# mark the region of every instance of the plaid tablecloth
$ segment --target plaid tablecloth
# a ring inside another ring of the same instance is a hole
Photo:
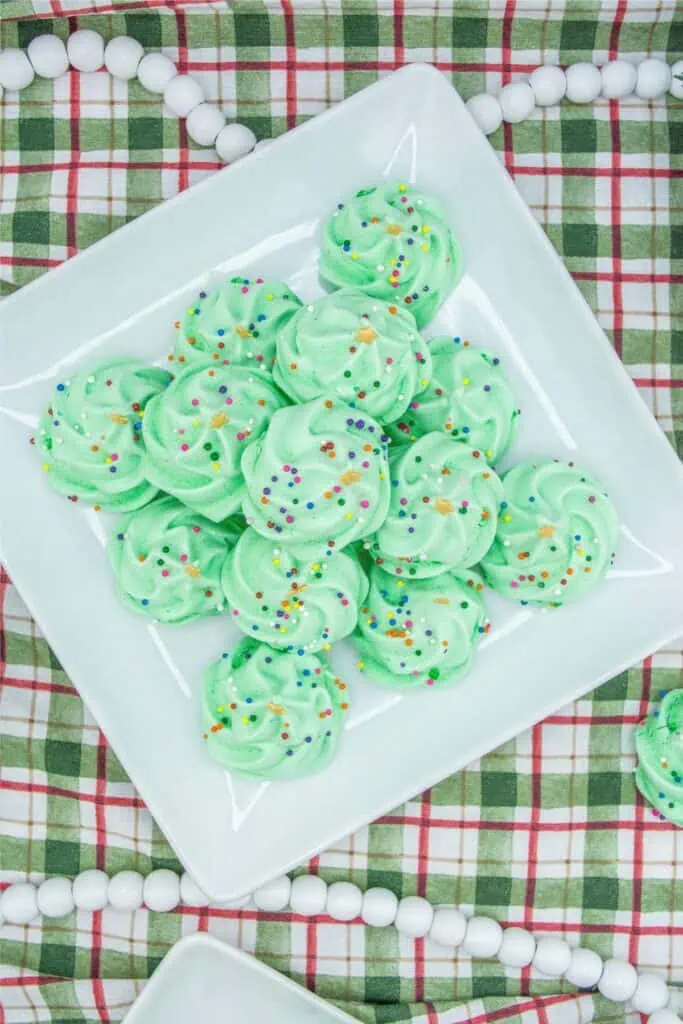
[[[400,895],[417,894],[584,943],[604,956],[619,955],[683,984],[683,833],[652,816],[633,788],[633,727],[661,692],[682,684],[683,650],[663,650],[455,776],[328,850],[308,866],[328,879],[387,886]],[[130,0],[10,0],[0,4],[0,45],[26,45],[38,31],[63,35],[85,23],[107,36],[128,32],[151,49],[161,48],[202,82],[208,95],[262,137],[275,136],[408,61],[433,61],[466,97],[519,77],[543,61],[601,61],[618,54],[681,57],[681,11],[672,3],[458,3],[314,3],[167,4],[163,10],[125,13]],[[169,915],[101,913],[1,931],[0,1022],[119,1021],[152,971],[178,937],[201,928],[239,945],[366,1021],[476,1022],[511,1021],[557,1024],[638,1020],[612,1004],[534,975],[449,955],[438,948],[353,924],[227,909],[181,910]],[[674,444],[683,444],[683,104],[631,101],[550,109],[490,140],[573,274],[649,406]],[[215,157],[188,144],[184,127],[138,86],[115,83],[106,74],[71,75],[0,100],[0,288],[5,294],[217,168]],[[76,873],[91,866],[116,871],[179,865],[8,579],[0,570],[0,865],[3,880]],[[28,14],[61,14],[93,8],[109,11],[86,18],[20,20]]]

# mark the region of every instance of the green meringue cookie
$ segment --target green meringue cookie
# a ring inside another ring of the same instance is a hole
[[[91,370],[80,371],[59,380],[47,411],[40,420],[37,442],[49,482],[60,492],[107,509],[122,511],[139,507],[149,501],[157,492],[157,486],[151,483],[147,475],[147,456],[142,436],[142,421],[149,400],[163,391],[173,378],[167,371],[127,358],[110,359]]]
[[[610,567],[619,532],[619,522],[613,505],[600,486],[578,467],[557,461],[528,461],[515,466],[503,476],[504,499],[501,503],[496,536],[492,546],[481,562],[481,568],[488,584],[505,596],[526,603],[558,606],[589,591],[602,579]]]
[[[412,445],[402,447],[390,453],[391,495],[387,518],[376,534],[364,543],[375,563],[396,575],[419,578],[435,576],[448,570],[463,570],[475,565],[489,549],[495,535],[499,503],[503,496],[503,487],[495,472],[478,452],[436,431],[426,435]]]
[[[474,650],[482,635],[489,630],[483,597],[483,583],[475,573],[444,573],[434,578],[405,580],[396,578],[377,566],[371,566],[369,593],[352,639],[360,657],[357,667],[373,681],[393,688],[402,689],[424,685],[441,687],[452,684],[470,668]]]
[[[327,550],[322,556],[297,558],[291,550],[274,539],[266,539],[249,527],[243,534],[225,563],[222,578],[223,589],[235,622],[246,634],[270,645],[303,654],[329,649],[331,645],[351,633],[355,626],[360,604],[367,594],[368,583],[355,555]]]
[[[640,792],[653,806],[656,814],[669,820],[673,824],[683,828],[683,689],[669,691],[658,708],[636,728],[636,748],[638,759],[635,781]]]
[[[314,545],[316,554],[323,545],[337,550],[377,530],[385,518],[389,500],[389,481],[386,436],[375,421],[337,401],[321,398],[305,404],[282,409],[274,414],[265,436],[246,449],[242,461],[247,493],[242,508],[249,524],[264,537],[301,548]]]
[[[209,666],[204,678],[204,718],[208,751],[227,770],[258,780],[288,779],[320,771],[328,765],[336,752],[348,707],[348,689],[332,672],[324,656],[307,653],[302,656],[273,649],[251,638],[243,638],[234,649]]]
[[[270,376],[239,366],[223,366],[204,361],[189,367],[180,374],[163,394],[149,403],[144,423],[143,436],[148,450],[148,477],[159,487],[217,523],[239,509],[246,489],[239,461],[248,447],[264,433],[273,413],[287,404],[287,400],[274,385]]]
[[[242,365],[254,370],[271,370],[275,357],[276,336],[301,306],[300,300],[285,283],[278,281],[251,280],[240,276],[226,281],[208,293],[202,291],[188,309],[181,323],[174,350],[174,357],[177,362],[188,365],[208,357],[224,365]]]
[[[370,295],[409,309],[421,328],[427,324],[453,289],[461,273],[461,255],[439,201],[408,184],[383,182],[374,187],[363,189],[337,205],[336,212],[324,223],[320,267],[322,277],[335,287],[353,286],[361,288]]]
[[[457,336],[439,336],[429,342],[432,359],[432,379],[427,388],[412,400],[408,409],[397,421],[387,427],[387,433],[398,442],[411,442],[427,433],[438,430],[481,451],[489,463],[494,463],[505,454],[515,437],[519,413],[515,400],[498,358]]]
[[[393,420],[402,415],[414,395],[428,386],[431,372],[431,359],[428,347],[418,334],[414,318],[406,309],[351,288],[340,290],[302,308],[279,333],[277,343],[277,361],[273,372],[275,381],[295,402],[305,402],[321,396],[338,398],[381,422]]]
[[[224,611],[225,602],[221,587],[221,572],[230,548],[235,544],[244,526],[244,521],[236,517],[217,524],[209,521],[171,497],[165,495],[158,497],[142,508],[128,513],[118,521],[109,543],[109,554],[120,596],[129,609],[164,623],[183,623]]]

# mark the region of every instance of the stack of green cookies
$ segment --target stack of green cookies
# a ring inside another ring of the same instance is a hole
[[[466,672],[488,624],[484,584],[522,603],[558,606],[595,586],[610,566],[618,530],[617,515],[602,489],[575,465],[546,460],[517,464],[500,477],[494,468],[513,443],[520,412],[498,357],[457,336],[422,337],[420,333],[452,291],[462,271],[459,249],[438,201],[403,183],[382,183],[340,203],[323,227],[319,268],[330,293],[305,306],[284,283],[235,278],[198,297],[181,321],[169,372],[122,358],[59,382],[37,438],[48,480],[71,498],[123,513],[113,532],[110,553],[119,592],[126,606],[161,623],[183,624],[207,615],[229,614],[245,639],[210,666],[205,676],[204,709],[208,750],[224,767],[252,778],[288,778],[320,769],[335,755],[349,703],[347,686],[331,670],[325,652],[348,636],[358,649],[358,667],[373,682],[400,689],[450,685]]]

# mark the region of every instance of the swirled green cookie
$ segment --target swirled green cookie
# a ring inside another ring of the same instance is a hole
[[[360,415],[342,403],[320,398],[305,404],[280,410],[273,416],[265,436],[248,448],[242,461],[247,493],[242,508],[248,522],[260,535],[289,545],[341,548],[377,530],[385,518],[389,499],[389,481],[386,438],[380,426],[367,415]]]
[[[496,536],[491,548],[481,561],[481,568],[488,584],[505,596],[527,603],[557,606],[590,590],[603,578],[610,566],[618,537],[619,525],[614,507],[600,486],[574,464],[556,461],[522,462],[503,475],[504,499],[501,503]]]
[[[151,482],[217,523],[240,508],[245,489],[240,463],[243,455],[250,445],[264,433],[273,413],[286,404],[286,399],[273,384],[269,375],[262,375],[245,367],[214,365],[205,361],[189,367],[179,375],[164,393],[149,403],[144,423],[143,435],[148,454],[147,471]]]
[[[460,575],[448,572],[432,578],[404,580],[393,576],[376,566],[371,567],[369,593],[352,639],[360,657],[357,667],[373,681],[394,688],[402,689],[421,685],[444,686],[456,681],[470,666],[475,646],[488,627],[483,597],[483,584],[477,575],[470,572]]]
[[[507,451],[514,439],[519,413],[515,400],[498,358],[458,337],[441,336],[430,341],[432,360],[432,379],[427,388],[413,399],[404,415],[386,429],[397,442],[410,442],[429,432],[438,430],[481,451],[489,462],[494,463]]]
[[[223,611],[225,604],[221,583],[221,572],[230,548],[235,544],[244,525],[236,518],[217,524],[199,515],[172,497],[165,495],[158,497],[142,508],[126,514],[117,523],[109,543],[109,553],[119,594],[128,608],[162,623],[182,623]]]
[[[503,495],[502,485],[495,472],[478,452],[437,431],[424,436],[413,445],[401,447],[390,454],[391,492],[389,511],[386,519],[376,534],[365,542],[365,546],[376,563],[395,575],[420,578],[435,576],[448,570],[463,570],[475,565],[489,549],[495,535],[499,503]]]
[[[65,377],[57,383],[50,405],[40,421],[37,442],[43,457],[43,467],[52,486],[73,499],[82,499],[102,508],[122,511],[143,505],[157,493],[157,487],[149,481],[147,474],[147,458],[142,436],[142,421],[149,400],[164,390],[172,379],[168,372],[132,359],[109,359],[92,370],[81,371]]]
[[[653,806],[656,814],[683,828],[683,688],[668,692],[659,708],[636,728],[636,746],[638,761],[635,779],[638,788],[642,794]]]
[[[277,335],[301,306],[301,302],[285,283],[277,281],[269,282],[259,278],[252,280],[236,276],[207,293],[202,291],[195,302],[190,305],[180,325],[174,351],[175,361],[187,365],[208,357],[220,364],[246,366],[253,370],[271,370],[275,356],[275,344]]]
[[[222,575],[223,589],[235,622],[245,633],[273,646],[303,654],[325,649],[352,632],[355,626],[360,605],[367,592],[367,580],[354,554],[329,550],[320,556],[297,558],[289,548],[272,539],[266,539],[249,527],[243,534],[226,561]]]
[[[266,780],[287,779],[319,771],[327,766],[336,752],[348,707],[348,692],[344,683],[334,676],[324,656],[307,653],[302,656],[273,649],[251,638],[243,638],[237,646],[209,667],[204,678],[204,718],[209,754],[226,769],[255,779]]]
[[[408,184],[383,182],[374,187],[363,189],[337,205],[337,209],[324,225],[320,269],[322,277],[335,287],[353,286],[361,288],[371,296],[409,308],[421,328],[427,324],[454,287],[461,272],[460,252],[439,201]]]
[[[305,402],[320,396],[338,398],[381,422],[395,419],[404,412],[413,396],[430,384],[431,362],[428,346],[419,336],[413,316],[404,308],[370,296],[356,289],[342,289],[302,308],[278,334],[276,364],[273,372],[275,382],[297,402]]]

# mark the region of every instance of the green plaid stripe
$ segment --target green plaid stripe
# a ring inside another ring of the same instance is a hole
[[[327,850],[308,867],[331,881],[342,878],[457,905],[546,933],[559,931],[605,955],[621,955],[683,984],[683,889],[679,833],[653,818],[634,792],[632,729],[659,692],[682,684],[683,649],[662,651],[415,800]],[[200,79],[208,95],[263,137],[275,136],[410,60],[435,62],[466,97],[521,75],[543,60],[605,60],[615,45],[620,53],[681,55],[681,27],[673,5],[519,4],[506,20],[500,4],[438,2],[418,12],[405,4],[323,3],[291,14],[287,4],[236,3],[233,9],[158,11],[101,13],[82,20],[11,20],[29,9],[12,0],[0,5],[0,46],[26,45],[34,34],[88,24],[106,36],[128,32],[153,49],[161,48]],[[367,1021],[486,1022],[637,1021],[615,1006],[529,974],[451,956],[427,943],[403,940],[395,932],[225,908],[202,913],[73,915],[69,920],[4,930],[0,944],[2,999],[9,1022],[119,1021],[153,968],[180,935],[202,928],[241,946]],[[668,436],[683,452],[683,266],[683,107],[670,101],[652,106],[629,99],[613,124],[607,104],[551,110],[520,126],[497,133],[491,140],[538,220],[543,224]],[[0,290],[8,292],[216,168],[212,154],[187,145],[181,128],[154,97],[95,75],[76,81],[42,82],[0,103]],[[88,867],[149,869],[176,865],[172,853],[6,577],[0,574],[0,720],[3,768],[0,778],[0,867],[5,878],[75,873]]]

